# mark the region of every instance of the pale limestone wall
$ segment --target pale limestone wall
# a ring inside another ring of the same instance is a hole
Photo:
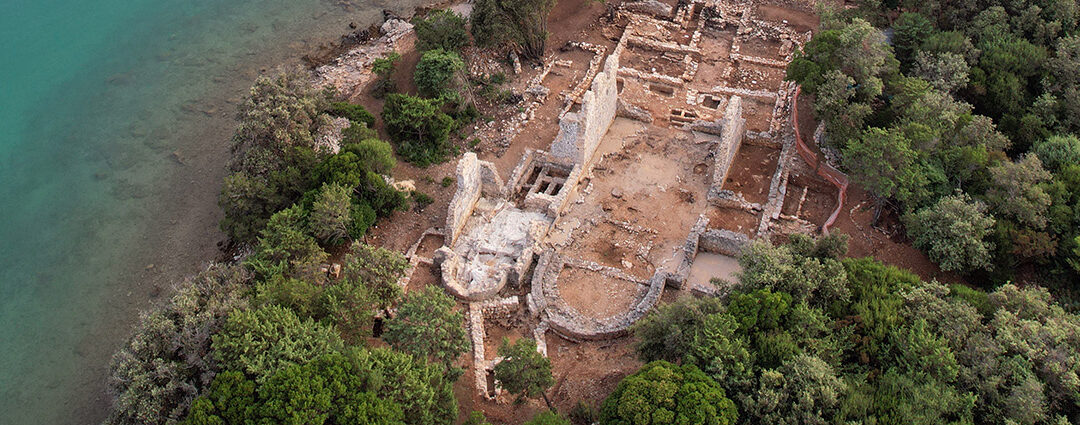
[[[504,182],[499,176],[494,164],[484,161],[479,161],[480,170],[481,190],[483,195],[490,197],[506,197],[510,194],[503,192],[506,190]]]
[[[715,153],[715,157],[710,194],[717,195],[722,188],[734,158],[742,142],[745,132],[745,120],[742,116],[742,99],[737,96],[732,96],[728,101],[723,120],[723,128],[719,145]]]
[[[738,256],[742,251],[750,243],[750,239],[746,234],[731,231],[724,229],[707,229],[701,236],[699,240],[699,249],[702,251],[731,256]]]
[[[468,218],[472,213],[481,195],[482,189],[482,182],[479,162],[475,153],[468,152],[459,160],[456,173],[457,187],[455,195],[451,201],[449,207],[446,225],[447,246],[452,246],[457,239]]]
[[[619,69],[619,57],[616,51],[606,59],[603,71],[598,73],[592,82],[591,89],[583,94],[580,112],[567,112],[560,120],[560,132],[551,146],[551,155],[557,158],[569,161],[576,165],[585,165],[590,161],[603,136],[615,118],[618,98],[616,76]]]

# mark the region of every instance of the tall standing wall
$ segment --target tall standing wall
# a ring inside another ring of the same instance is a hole
[[[720,133],[721,138],[715,153],[715,161],[711,187],[707,196],[711,199],[719,196],[735,156],[739,149],[745,134],[745,120],[742,115],[742,101],[740,96],[732,96],[728,102],[723,120],[723,127]]]
[[[482,187],[480,164],[475,153],[468,152],[458,161],[456,174],[457,180],[457,190],[449,206],[446,222],[446,246],[453,246],[457,239],[468,218],[472,213],[481,195]]]
[[[617,109],[618,93],[616,78],[619,67],[619,58],[616,51],[606,59],[603,71],[597,74],[592,82],[591,89],[582,95],[582,105],[579,111],[566,113],[560,120],[560,132],[551,146],[550,154],[557,158],[567,160],[576,165],[586,166],[615,117]]]

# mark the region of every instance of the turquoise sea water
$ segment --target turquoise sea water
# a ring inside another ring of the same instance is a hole
[[[217,254],[216,197],[228,152],[227,143],[235,105],[257,75],[298,58],[314,46],[346,32],[349,21],[365,25],[379,18],[384,7],[406,13],[419,1],[359,0],[97,0],[6,0],[0,9],[0,315],[0,424],[55,424],[100,423],[109,404],[105,391],[109,357],[129,333],[139,311],[167,298],[171,283],[203,266]]]

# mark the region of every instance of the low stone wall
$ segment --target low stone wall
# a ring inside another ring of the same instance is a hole
[[[707,195],[707,199],[710,204],[719,207],[743,210],[752,213],[764,209],[760,204],[747,201],[740,193],[725,189],[713,191],[719,186],[714,186],[710,187],[710,191]]]
[[[674,273],[669,274],[666,284],[675,288],[683,288],[688,277],[700,245],[700,237],[706,230],[708,219],[702,214],[691,228],[688,234],[688,236],[681,249],[681,259]]]
[[[549,328],[567,339],[578,341],[610,339],[626,335],[630,326],[650,311],[658,302],[669,276],[668,272],[658,271],[647,281],[637,283],[649,286],[646,294],[626,312],[606,318],[596,318],[585,316],[569,305],[561,298],[557,285],[558,274],[566,267],[582,267],[596,270],[602,273],[611,273],[613,277],[636,282],[637,280],[617,269],[577,260],[569,260],[552,251],[547,251],[540,257],[533,279],[530,305],[537,309],[539,316],[548,323]]]
[[[750,242],[750,238],[745,234],[724,229],[709,229],[701,234],[699,241],[699,250],[707,252],[731,256],[738,256]]]

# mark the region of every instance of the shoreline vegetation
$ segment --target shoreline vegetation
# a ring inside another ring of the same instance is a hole
[[[554,0],[476,0],[468,17],[450,3],[421,8],[409,21],[387,14],[379,27],[356,28],[337,42],[302,58],[308,69],[289,69],[259,78],[239,107],[229,170],[219,200],[231,261],[219,261],[182,283],[165,304],[146,313],[112,363],[113,424],[375,423],[380,424],[563,424],[940,423],[1063,424],[1080,422],[1080,322],[1070,281],[1080,269],[1067,226],[1080,224],[1079,145],[1067,122],[1042,122],[1043,138],[1021,141],[1028,117],[1014,118],[1011,110],[993,110],[995,85],[1035,76],[1033,71],[993,65],[1034,52],[1027,24],[1047,37],[1073,33],[1080,17],[1059,18],[1055,27],[1008,20],[1019,13],[995,5],[984,12],[944,10],[975,15],[980,27],[949,29],[916,12],[898,13],[899,5],[867,4],[845,11],[822,8],[822,27],[786,70],[813,97],[815,112],[853,180],[874,194],[877,216],[890,216],[940,268],[961,273],[968,283],[943,284],[870,258],[848,258],[847,235],[791,235],[783,244],[754,240],[738,258],[742,270],[726,296],[667,300],[632,327],[633,354],[641,367],[610,382],[614,389],[587,401],[556,396],[558,372],[530,338],[503,339],[491,380],[518,401],[509,412],[456,387],[470,345],[461,306],[437,284],[415,289],[399,286],[410,264],[398,250],[382,245],[373,233],[403,228],[402,213],[425,215],[429,205],[445,205],[446,193],[425,193],[417,187],[449,189],[456,182],[444,174],[461,152],[478,147],[468,132],[495,111],[513,111],[520,99],[506,72],[472,73],[474,59],[509,58],[531,65],[543,59]],[[1079,61],[1069,34],[1057,52],[1063,68]],[[1027,92],[1030,108],[1067,106]],[[973,38],[998,61],[970,59]],[[879,28],[896,28],[894,45],[886,44]],[[1014,40],[991,39],[993,31],[1009,33]],[[1061,280],[1053,294],[1039,284]],[[1038,274],[1037,266],[1053,266],[1053,273]],[[962,68],[978,62],[982,75]],[[971,149],[946,153],[948,145]]]

